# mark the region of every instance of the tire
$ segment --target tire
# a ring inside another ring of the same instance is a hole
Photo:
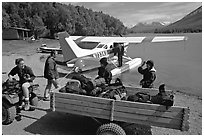
[[[7,125],[13,122],[14,119],[16,115],[16,107],[14,105],[10,105],[9,103],[2,101],[2,123],[3,125]]]
[[[151,126],[144,125],[138,124],[124,123],[122,124],[121,125],[121,126],[125,131],[127,135],[152,135],[151,128]]]
[[[99,127],[96,133],[98,135],[126,135],[125,131],[118,125],[113,123],[107,123],[109,124],[104,124]]]

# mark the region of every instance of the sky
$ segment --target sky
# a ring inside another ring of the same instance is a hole
[[[83,6],[86,8],[91,9],[94,11],[101,11],[106,14],[108,14],[120,20],[124,25],[128,27],[132,27],[138,23],[142,22],[149,23],[154,22],[152,21],[161,22],[165,24],[166,24],[174,22],[180,19],[202,5],[202,3],[198,1],[199,2],[139,2],[133,1],[123,2],[114,1],[110,2],[68,2],[73,5]]]

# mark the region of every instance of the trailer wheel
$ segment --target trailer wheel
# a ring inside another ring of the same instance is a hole
[[[16,115],[16,107],[14,105],[10,105],[9,103],[3,101],[2,104],[2,123],[3,125],[7,125],[13,122],[14,119]]]
[[[144,125],[138,124],[127,123],[123,123],[122,125],[121,123],[121,126],[125,131],[127,135],[152,135],[151,128],[151,126]]]
[[[107,123],[109,124],[104,124],[99,127],[96,133],[98,135],[126,135],[125,131],[118,125],[113,123]]]

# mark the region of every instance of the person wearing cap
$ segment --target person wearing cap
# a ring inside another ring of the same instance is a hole
[[[102,58],[101,60],[100,58],[100,63],[101,67],[98,68],[98,77],[95,79],[104,78],[106,83],[106,84],[110,84],[110,83],[112,79],[112,74],[110,70],[110,68],[107,61],[107,58]]]
[[[35,76],[31,68],[25,65],[24,63],[24,59],[23,58],[19,58],[15,60],[15,64],[16,66],[9,72],[8,77],[11,82],[13,80],[13,76],[17,74],[19,77],[19,82],[22,86],[23,94],[25,98],[25,103],[24,110],[26,111],[30,110],[29,99],[29,92],[28,88],[32,85],[31,84],[35,78]]]
[[[142,85],[142,88],[152,88],[153,86],[153,82],[155,81],[156,77],[156,71],[154,67],[154,62],[152,60],[148,60],[147,62],[144,61],[140,67],[138,68],[138,72],[143,75],[143,79],[140,81],[140,85]],[[143,66],[146,64],[146,68],[143,69]]]
[[[56,64],[55,60],[56,56],[56,51],[52,51],[50,55],[46,60],[44,68],[44,78],[48,79],[47,80],[47,84],[44,92],[44,96],[43,100],[45,101],[49,101],[49,93],[51,89],[52,85],[53,84],[55,88],[58,88],[59,86],[58,81],[57,81],[59,77],[59,73],[58,73]]]

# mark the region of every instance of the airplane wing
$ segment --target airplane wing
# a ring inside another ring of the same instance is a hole
[[[182,41],[187,40],[187,37],[185,36],[167,36],[169,37],[165,36],[163,37],[159,36],[158,37],[154,37],[152,40],[152,42],[162,42],[175,41]]]
[[[144,37],[86,37],[80,41],[85,42],[91,42],[89,41],[94,42],[99,42],[103,43],[114,42],[119,42],[117,43],[122,42],[136,43],[140,43],[146,38]]]
[[[151,42],[155,43],[156,42],[162,42],[179,41],[183,41],[187,40],[187,37],[185,36],[160,36],[150,37],[152,36],[146,37],[105,37],[89,36],[70,36],[71,39],[75,41],[85,42],[89,42],[106,43],[112,42],[119,43],[136,43]],[[41,47],[36,50],[43,52],[50,52],[54,50],[59,52],[60,54],[62,50],[60,48],[56,47],[56,48],[45,47]]]
[[[105,43],[112,42],[121,43],[119,42],[123,43],[126,42],[130,43],[134,43],[151,42],[161,42],[178,41],[182,41],[187,40],[187,37],[185,36],[160,36],[150,37],[152,36],[148,37],[105,37],[89,36],[69,36],[73,39],[71,40],[75,40],[80,39],[81,42],[94,42]]]

